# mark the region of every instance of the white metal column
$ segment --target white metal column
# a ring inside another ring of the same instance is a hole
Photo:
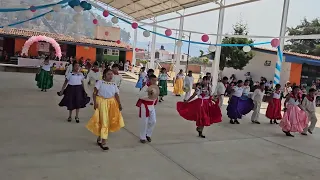
[[[215,55],[211,70],[211,73],[213,77],[212,86],[212,91],[214,92],[216,88],[218,80],[219,70],[220,72],[219,66],[220,62],[221,50],[221,46],[217,46],[216,48]],[[219,17],[217,33],[218,34],[216,41],[216,44],[220,44],[222,43],[222,39],[223,37],[218,35],[223,34],[224,17],[225,9],[223,8],[219,10]],[[221,5],[223,5],[225,4],[225,0],[221,1]]]
[[[132,66],[136,66],[136,52],[135,48],[136,50],[137,38],[137,29],[135,29],[134,32],[134,39],[132,47],[133,52],[132,55]],[[132,72],[134,72],[134,68],[132,68]]]
[[[177,50],[177,52],[175,56],[175,73],[177,74],[179,70],[180,64],[181,52],[181,48],[183,47],[179,46],[176,46]],[[185,17],[181,17],[180,20],[179,26],[179,30],[178,39],[181,40],[182,40],[183,34],[184,18]]]
[[[284,0],[282,16],[280,31],[280,48],[282,53],[283,53],[285,39],[281,37],[285,36],[286,31],[287,27],[287,23],[288,15],[289,10],[290,0]],[[275,73],[276,74],[279,74],[276,76],[275,74],[274,80],[274,82],[278,83],[286,81],[281,81],[281,72],[283,72],[284,68],[281,68],[283,61],[282,63],[278,57],[277,66],[279,69],[276,68]],[[280,69],[282,70],[279,70]]]
[[[149,68],[152,69],[156,66],[154,66],[155,62],[155,50],[156,46],[155,48],[156,44],[156,34],[153,33],[152,36],[151,50],[150,59]],[[153,26],[153,31],[156,32],[156,26]]]

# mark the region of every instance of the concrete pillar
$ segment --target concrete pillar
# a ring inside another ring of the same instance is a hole
[[[132,55],[132,66],[136,66],[136,51],[135,50],[137,42],[137,29],[135,29],[134,32],[134,39],[132,47],[133,52]],[[132,72],[134,72],[134,68],[132,68]]]
[[[280,37],[286,36],[285,35],[287,26],[287,22],[288,14],[289,10],[290,0],[284,0],[282,15],[281,25],[280,30]],[[274,79],[274,85],[279,83],[281,82],[288,81],[283,79],[284,77],[281,78],[281,74],[284,70],[284,68],[282,68],[282,63],[283,63],[279,58],[279,53],[278,55],[278,60],[276,64],[275,74]],[[284,38],[280,38],[280,45],[281,53],[283,53],[285,39]]]
[[[213,78],[212,85],[212,91],[214,92],[216,88],[218,80],[219,70],[220,72],[219,66],[220,62],[221,50],[221,46],[217,46],[216,48],[215,55],[211,70],[211,74]],[[224,8],[223,8],[219,10],[219,16],[218,25],[217,34],[219,35],[223,33],[224,16],[225,10]],[[221,44],[222,42],[222,36],[217,36],[216,43],[217,44]],[[225,2],[224,0],[220,3],[223,5],[225,4]]]
[[[155,48],[156,44],[156,34],[153,33],[152,36],[151,48],[150,61],[148,69],[149,68],[154,69],[155,67],[155,50],[156,46]],[[156,26],[153,26],[153,31],[156,32]]]
[[[181,51],[181,46],[179,47],[180,46],[176,46],[177,50],[177,53],[175,55],[175,66],[176,66],[175,71],[176,75],[178,73],[180,65]],[[179,26],[179,30],[178,39],[181,40],[182,40],[183,36],[183,29],[184,21],[184,17],[181,17],[180,20]]]

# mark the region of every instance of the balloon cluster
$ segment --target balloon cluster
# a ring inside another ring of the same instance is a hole
[[[52,38],[44,36],[33,36],[27,40],[24,45],[22,51],[21,55],[28,55],[28,52],[31,45],[35,42],[44,41],[50,43],[53,47],[55,49],[56,53],[55,55],[59,58],[59,60],[61,59],[62,55],[61,49],[59,44]]]
[[[80,7],[85,11],[91,10],[92,9],[92,5],[89,3],[85,1],[81,1],[80,3],[80,0],[72,0],[68,2],[68,4],[71,8],[75,8],[79,6]]]

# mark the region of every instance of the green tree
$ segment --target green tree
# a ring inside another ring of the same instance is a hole
[[[286,51],[312,55],[319,56],[320,56],[320,39],[290,39],[289,41],[288,39],[289,44],[284,46]],[[301,22],[301,24],[295,27],[292,27],[287,29],[288,33],[289,36],[298,35],[303,35],[320,34],[320,19],[318,18],[308,21],[305,17]]]
[[[247,53],[242,50],[243,47],[222,47],[221,49],[220,66],[220,70],[222,70],[226,67],[231,67],[235,69],[242,70],[249,62],[254,56],[254,53],[251,51]],[[223,44],[250,44],[254,42],[252,39],[245,38],[225,37],[222,41]],[[233,35],[246,35],[248,34],[248,30],[247,25],[240,22],[233,26]],[[214,59],[214,53],[215,52],[211,53],[212,59]]]

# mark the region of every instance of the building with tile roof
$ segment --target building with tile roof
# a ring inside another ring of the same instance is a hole
[[[41,35],[53,38],[60,44],[62,51],[63,55],[69,57],[74,57],[79,60],[82,56],[85,59],[89,59],[92,61],[100,60],[109,61],[122,61],[123,63],[127,60],[132,61],[132,48],[129,44],[123,43],[117,44],[116,42],[99,40],[86,38],[81,38],[77,39],[71,36],[60,34],[23,29],[17,29],[13,28],[8,31],[4,31],[3,29],[0,29],[0,57],[5,53],[12,56],[22,51],[23,46],[27,39],[33,36],[37,36]],[[34,43],[29,50],[29,56],[38,56],[39,54],[38,50],[37,43]]]

